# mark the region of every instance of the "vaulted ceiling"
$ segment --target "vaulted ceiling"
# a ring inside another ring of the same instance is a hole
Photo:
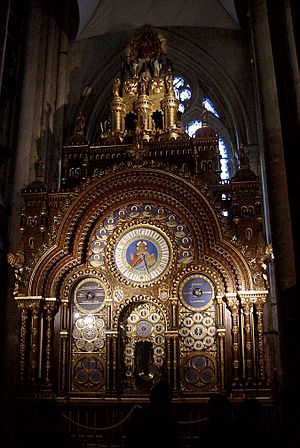
[[[210,27],[228,29],[234,30],[239,28],[239,23],[233,0],[121,0],[77,0],[79,9],[79,27],[77,35],[77,39],[83,39],[114,32],[126,31],[138,28],[142,26],[146,23],[156,27],[180,26],[201,27]]]

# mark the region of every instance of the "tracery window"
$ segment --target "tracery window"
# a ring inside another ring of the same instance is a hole
[[[210,117],[211,114],[214,118],[214,122],[221,121],[221,116],[208,96],[202,96],[202,104],[196,104],[192,101],[194,96],[189,82],[181,76],[175,76],[173,82],[175,93],[179,103],[179,110],[183,124],[184,124],[185,130],[190,137],[194,136],[197,129],[199,129],[202,125],[202,121],[198,118],[201,114],[201,110],[203,106],[207,109]],[[221,158],[221,179],[224,180],[229,179],[228,153],[228,149],[222,136],[219,131],[219,147]],[[184,115],[187,111],[189,109],[189,117],[196,117],[186,123],[184,119]]]
[[[177,76],[173,78],[173,83],[176,96],[179,102],[179,111],[180,113],[184,113],[188,104],[188,103],[191,98],[192,94],[191,89],[189,84],[183,77]]]

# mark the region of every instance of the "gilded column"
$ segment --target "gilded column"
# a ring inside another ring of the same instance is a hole
[[[261,292],[256,292],[256,296],[253,300],[255,312],[257,317],[257,339],[258,361],[258,384],[263,386],[266,382],[265,365],[265,357],[264,338],[263,334],[264,330],[264,306],[268,292],[269,291],[263,291]]]
[[[148,95],[140,95],[139,97],[134,104],[136,110],[138,115],[138,122],[141,130],[148,131],[152,130],[152,120],[151,118],[153,106],[153,102],[150,100]]]
[[[67,356],[68,351],[67,350],[68,336],[69,334],[67,324],[68,304],[67,300],[62,299],[61,304],[61,324],[60,339],[61,343],[60,360],[59,364],[60,366],[60,390],[65,392],[66,388],[66,383],[68,363]]]
[[[253,361],[254,357],[253,346],[252,338],[253,330],[251,323],[252,303],[251,297],[250,297],[248,292],[239,292],[239,294],[244,315],[244,324],[242,329],[241,329],[244,333],[245,339],[244,346],[245,350],[246,372],[245,371],[246,376],[245,378],[247,386],[252,385],[253,381]]]
[[[219,350],[220,368],[220,381],[221,391],[225,390],[225,373],[226,369],[225,362],[225,343],[226,329],[224,323],[224,304],[222,296],[216,296],[217,304],[217,334]]]
[[[169,300],[171,307],[172,329],[173,329],[177,328],[178,324],[178,299],[175,297],[170,297]]]
[[[37,360],[38,352],[38,323],[40,312],[40,304],[42,297],[38,296],[39,297],[30,297],[29,309],[31,310],[31,326],[30,333],[31,331],[30,346],[30,379],[32,383],[35,383],[37,379],[37,368],[38,364]]]
[[[27,327],[28,313],[28,305],[25,300],[22,299],[24,298],[16,297],[18,308],[19,309],[21,313],[20,332],[19,360],[19,376],[21,384],[23,384],[25,379],[24,377],[26,358],[25,360],[26,346]]]
[[[174,94],[171,95],[168,95],[163,99],[161,103],[163,112],[164,112],[164,122],[165,126],[163,126],[167,129],[171,129],[176,127],[177,119],[178,105],[179,103]]]
[[[173,355],[174,353],[173,360],[173,378],[174,382],[173,387],[173,391],[176,393],[178,390],[178,369],[179,349],[179,339],[178,332],[176,331],[173,336]]]
[[[168,331],[165,333],[166,343],[166,356],[167,374],[167,379],[170,385],[171,383],[171,337]]]
[[[53,320],[53,314],[55,310],[56,306],[56,298],[46,298],[45,301],[44,309],[46,312],[46,331],[45,354],[45,384],[50,386],[51,372],[51,354],[52,350],[53,326],[52,324]]]
[[[115,392],[117,388],[117,341],[118,333],[116,332],[114,332],[112,336],[112,391]]]
[[[106,391],[109,391],[111,386],[111,378],[110,380],[111,374],[111,334],[107,332],[106,335]]]
[[[236,293],[227,293],[226,298],[229,309],[231,310],[232,320],[233,357],[233,385],[234,387],[240,384],[240,360],[239,356],[240,344],[239,331],[240,333],[239,324],[239,302]]]
[[[125,117],[126,109],[122,98],[120,97],[114,97],[111,104],[112,120],[112,131],[121,132],[119,131],[124,131],[125,127]]]
[[[220,355],[220,383],[221,391],[225,391],[225,373],[226,369],[225,362],[225,337],[226,333],[225,329],[221,328],[217,329],[217,334],[219,345]]]

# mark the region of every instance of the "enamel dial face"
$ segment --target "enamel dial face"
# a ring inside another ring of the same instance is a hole
[[[210,280],[206,277],[200,274],[196,274],[188,277],[183,281],[180,287],[179,294],[181,300],[184,305],[189,309],[194,311],[198,311],[203,310],[209,307],[214,297],[214,289],[213,285]]]
[[[114,255],[115,265],[124,278],[128,280],[133,284],[149,284],[161,277],[165,273],[169,266],[171,258],[171,254],[170,245],[166,237],[158,229],[148,226],[136,226],[127,230],[121,235],[116,244]]]

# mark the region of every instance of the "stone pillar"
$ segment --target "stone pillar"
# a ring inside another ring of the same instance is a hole
[[[279,85],[282,80],[278,77],[279,73],[275,73],[275,67],[276,49],[272,47],[270,20],[274,19],[272,8],[277,8],[280,3],[286,7],[286,2],[273,2],[268,11],[267,0],[255,0],[249,3],[250,23],[254,62],[254,72],[257,94],[257,114],[259,126],[259,142],[262,165],[262,173],[265,207],[267,243],[272,242],[274,252],[275,282],[271,287],[271,293],[273,297],[277,294],[277,301],[279,308],[278,316],[282,330],[281,337],[282,354],[286,360],[281,363],[284,370],[283,375],[286,379],[295,374],[297,368],[290,367],[288,372],[287,367],[294,357],[293,351],[286,357],[288,347],[286,337],[289,338],[289,345],[297,336],[296,331],[294,338],[287,335],[293,329],[289,322],[289,329],[282,328],[288,311],[285,305],[288,301],[290,310],[299,303],[299,297],[294,293],[297,283],[296,279],[295,256],[291,220],[290,198],[289,197],[283,135],[282,131],[284,124],[280,110],[278,94]],[[291,147],[286,149],[287,154],[296,149]],[[281,69],[281,76],[284,76],[284,65]],[[294,56],[290,54],[287,59]],[[277,26],[273,22],[273,27]]]
[[[253,42],[258,92],[258,107],[260,111],[261,133],[260,150],[265,159],[263,168],[267,181],[268,204],[270,215],[270,228],[272,236],[274,250],[275,264],[281,268],[277,273],[278,285],[284,289],[295,285],[295,269],[290,217],[289,202],[283,144],[277,92],[277,88],[269,29],[268,14],[265,0],[256,0],[252,2],[251,13],[251,26],[253,34]]]
[[[0,13],[0,93],[1,91],[2,85],[2,81],[4,66],[5,55],[6,45],[7,35],[8,25],[10,6],[10,0],[2,0],[1,4]]]
[[[16,147],[16,165],[12,201],[14,205],[9,228],[11,229],[9,237],[11,241],[12,250],[16,249],[19,241],[17,229],[18,225],[18,215],[21,204],[21,190],[31,182],[35,180],[35,163],[40,156],[46,162],[46,180],[49,188],[57,188],[60,166],[60,145],[62,137],[64,113],[63,109],[66,102],[67,84],[67,39],[63,31],[49,11],[43,8],[39,0],[30,0],[28,4],[28,20],[25,34],[26,40],[24,47],[23,82],[20,100],[20,110],[18,140]]]

